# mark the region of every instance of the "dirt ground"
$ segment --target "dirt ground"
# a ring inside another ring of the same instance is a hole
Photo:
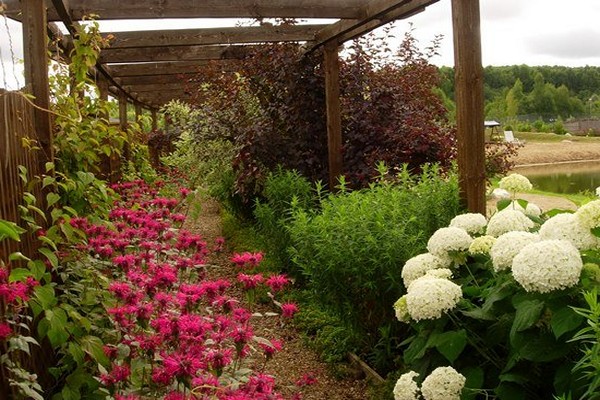
[[[577,142],[566,140],[559,142],[546,143],[534,142],[527,142],[519,149],[518,154],[514,159],[517,165],[524,165],[550,163],[580,161],[600,160],[600,141],[596,142]]]

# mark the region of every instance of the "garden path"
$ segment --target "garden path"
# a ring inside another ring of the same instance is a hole
[[[360,373],[349,368],[347,377],[337,379],[327,364],[320,361],[317,354],[305,344],[300,333],[290,324],[284,326],[280,325],[278,318],[268,317],[254,317],[252,321],[255,335],[271,339],[276,338],[283,341],[283,349],[275,354],[272,360],[268,361],[265,368],[265,372],[275,377],[278,386],[276,390],[289,399],[298,391],[297,382],[302,381],[301,390],[302,396],[293,399],[312,400],[364,400],[368,398],[366,381],[362,379],[356,379]],[[195,233],[201,234],[208,243],[214,243],[214,239],[221,236],[221,220],[219,203],[214,200],[203,196],[202,203],[202,210],[198,219],[186,221],[186,228]],[[235,282],[238,271],[229,260],[230,255],[226,250],[222,253],[214,253],[208,273],[215,279],[225,278]],[[259,304],[254,306],[253,312],[276,311],[271,307]],[[251,361],[253,369],[262,369],[264,365],[264,359]],[[240,292],[236,297],[242,299],[244,295]]]

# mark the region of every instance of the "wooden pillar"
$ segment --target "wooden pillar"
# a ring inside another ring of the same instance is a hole
[[[143,113],[142,107],[141,104],[136,102],[134,105],[135,109],[135,120],[138,124],[139,123],[139,119],[142,117]]]
[[[324,49],[325,88],[326,96],[327,127],[328,143],[329,177],[329,185],[331,192],[338,184],[338,180],[342,173],[342,150],[341,119],[339,81],[339,69],[338,48],[338,44],[327,44]]]
[[[452,11],[454,44],[456,109],[458,152],[457,156],[459,175],[461,199],[470,212],[486,213],[485,192],[485,165],[483,71],[481,57],[480,18],[479,0],[452,0]]]
[[[151,110],[152,125],[152,129],[153,131],[157,130],[158,126],[158,121],[157,110],[153,108]]]
[[[127,95],[123,92],[119,92],[119,127],[123,132],[127,132],[128,125],[127,118]],[[130,148],[129,137],[130,136],[126,135],[126,140],[123,147],[123,157],[126,161],[130,159]]]
[[[49,98],[47,39],[47,30],[46,2],[42,0],[24,0],[21,2],[22,8],[22,22],[24,53],[24,63],[26,91],[34,96],[34,103],[38,108],[34,109],[34,122],[37,135],[42,152],[40,159],[41,173],[45,173],[45,163],[54,160],[53,140],[50,115],[47,111],[50,105]]]

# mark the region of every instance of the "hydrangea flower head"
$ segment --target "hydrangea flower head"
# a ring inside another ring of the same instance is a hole
[[[516,200],[514,200],[505,208],[519,211],[530,217],[539,217],[541,214],[541,209],[536,204],[529,202],[527,204],[525,208]]]
[[[433,276],[426,274],[426,275],[413,281],[408,289],[406,296],[406,300],[408,312],[412,319],[418,321],[424,319],[436,319],[441,317],[443,313],[449,311],[455,307],[462,297],[462,292],[461,287],[447,279]]]
[[[520,231],[511,231],[500,236],[495,242],[491,249],[490,254],[492,259],[493,267],[496,272],[503,270],[510,269],[514,258],[526,245],[540,241],[538,234]]]
[[[554,216],[547,220],[540,228],[539,233],[542,240],[547,240],[556,239],[569,241],[580,250],[588,250],[600,246],[600,239],[595,236],[591,233],[590,229],[585,227],[580,223],[580,219],[574,214],[568,213],[562,213]]]
[[[600,200],[594,200],[582,206],[577,210],[575,214],[579,221],[581,225],[588,229],[592,229],[600,226]]]
[[[532,185],[528,179],[524,176],[519,174],[513,173],[501,179],[499,183],[499,187],[512,193],[528,191],[532,189]]]
[[[473,239],[464,229],[453,227],[445,227],[437,230],[428,241],[427,248],[430,253],[443,259],[454,253],[467,251]]]
[[[466,382],[466,378],[451,367],[438,367],[430,373],[430,375],[426,377],[421,386],[421,390],[423,397],[427,400],[459,400],[463,389]]]
[[[480,234],[484,232],[487,224],[487,220],[485,216],[479,213],[467,213],[456,216],[452,219],[449,226],[464,229],[468,233],[472,235]]]
[[[448,259],[444,259],[429,253],[423,253],[412,258],[406,261],[401,273],[405,287],[408,287],[414,280],[423,276],[429,270],[448,267],[449,265]]]
[[[498,237],[505,233],[512,231],[527,231],[536,226],[534,222],[521,212],[514,210],[504,209],[498,212],[491,217],[488,223],[486,234],[491,236]]]
[[[393,306],[395,311],[395,315],[397,319],[401,322],[405,322],[406,323],[410,322],[410,314],[408,313],[408,309],[406,299],[406,295],[400,297],[394,304]]]
[[[546,240],[530,244],[524,247],[513,260],[512,270],[515,280],[527,291],[544,293],[573,286],[578,283],[583,264],[579,251],[571,242],[562,240]]]
[[[486,255],[490,253],[490,251],[496,240],[496,238],[492,236],[488,235],[483,235],[485,236],[475,237],[468,250],[469,254],[473,255],[478,254],[482,254]]]
[[[419,388],[414,380],[415,377],[419,376],[419,374],[413,371],[410,371],[400,376],[395,385],[393,390],[394,400],[414,400],[418,399]]]

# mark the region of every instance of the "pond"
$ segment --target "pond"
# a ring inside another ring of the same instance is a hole
[[[524,175],[530,180],[535,189],[557,193],[577,193],[585,191],[589,191],[595,193],[596,188],[600,186],[600,161],[588,162],[559,163],[535,166],[515,167],[514,172]]]

